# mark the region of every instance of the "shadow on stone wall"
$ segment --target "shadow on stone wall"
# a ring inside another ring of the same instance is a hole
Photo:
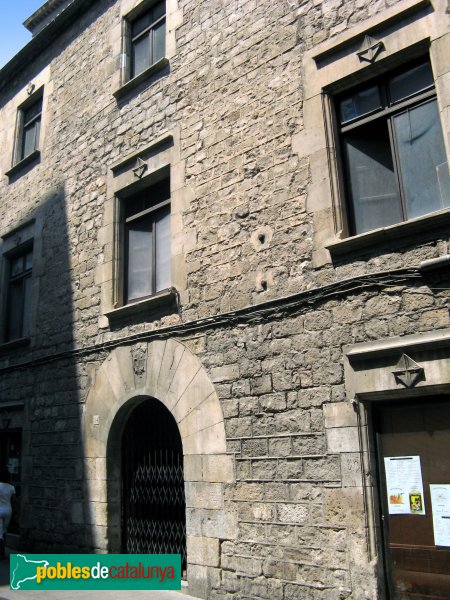
[[[25,552],[89,552],[95,548],[90,510],[85,488],[85,466],[83,452],[81,424],[83,403],[83,389],[87,388],[88,378],[85,367],[78,363],[74,354],[74,294],[87,263],[80,264],[75,247],[71,246],[67,218],[67,199],[62,184],[48,194],[29,217],[34,217],[33,266],[32,277],[33,297],[31,313],[30,346],[14,350],[0,364],[0,402],[23,401],[22,459],[21,463],[20,536],[19,549]]]

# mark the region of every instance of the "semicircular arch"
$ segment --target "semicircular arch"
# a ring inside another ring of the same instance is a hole
[[[189,572],[205,574],[211,563],[211,551],[219,552],[219,539],[235,538],[235,521],[224,513],[224,493],[223,484],[234,481],[232,458],[226,454],[226,439],[222,409],[215,389],[199,359],[182,343],[171,339],[115,348],[97,370],[86,400],[83,423],[83,437],[88,478],[87,487],[91,510],[91,519],[97,533],[96,547],[103,551],[120,552],[120,490],[121,434],[129,416],[136,406],[146,398],[155,398],[164,404],[174,417],[179,429],[183,446],[186,499],[187,509],[196,509],[198,514],[208,510],[208,518],[215,521],[214,535],[205,536],[199,518],[188,524],[187,550],[188,554],[188,579],[191,590],[203,596],[206,581],[190,581]],[[206,543],[209,552],[201,552]]]

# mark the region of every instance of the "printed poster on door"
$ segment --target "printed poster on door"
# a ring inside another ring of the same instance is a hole
[[[394,457],[385,457],[384,462],[385,466],[388,509],[389,514],[425,515],[425,509],[421,465],[419,456],[398,456]]]
[[[430,484],[430,491],[432,507],[433,519],[434,542],[436,546],[450,546],[450,484]]]

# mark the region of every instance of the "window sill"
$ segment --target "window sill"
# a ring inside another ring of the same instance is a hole
[[[6,172],[5,173],[6,177],[11,177],[20,171],[26,166],[36,160],[40,158],[40,150],[35,150],[26,157],[17,163]]]
[[[24,338],[20,338],[6,342],[0,344],[0,353],[5,353],[11,350],[18,348],[24,347],[29,345],[31,340],[29,337],[22,337]]]
[[[167,66],[169,65],[169,60],[164,57],[151,65],[137,76],[130,80],[120,87],[113,92],[113,96],[118,99],[124,96],[134,89],[143,82],[150,78],[153,75],[163,70]]]
[[[434,230],[434,228],[450,224],[450,209],[445,209],[440,211],[426,215],[411,220],[350,237],[342,240],[334,241],[325,245],[332,256],[338,256],[364,249],[386,242],[390,242],[416,234]]]
[[[155,295],[140,301],[123,306],[104,313],[108,318],[110,322],[136,315],[143,315],[156,308],[169,305],[176,302],[179,294],[175,288],[169,288],[157,293]]]

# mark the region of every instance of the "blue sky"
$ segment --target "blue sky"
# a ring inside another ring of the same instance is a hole
[[[31,38],[31,34],[22,24],[32,13],[45,3],[45,0],[1,0],[0,35],[0,68],[13,57]]]

